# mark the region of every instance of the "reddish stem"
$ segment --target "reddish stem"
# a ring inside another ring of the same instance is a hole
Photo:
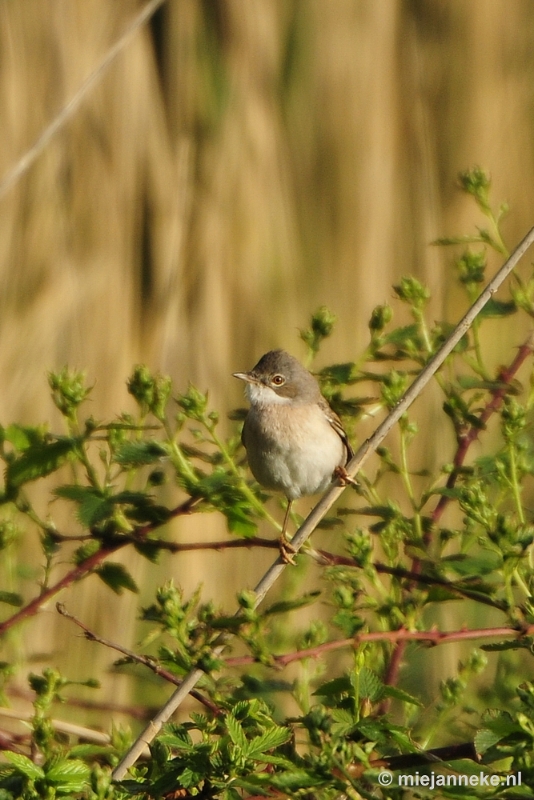
[[[458,446],[453,461],[454,467],[450,474],[446,483],[446,489],[454,488],[470,447],[493,414],[500,408],[509,389],[509,385],[524,362],[534,350],[534,334],[531,333],[528,338],[518,349],[516,356],[509,367],[500,369],[497,379],[502,385],[492,391],[492,397],[488,402],[481,413],[479,418],[481,425],[471,425],[467,431],[459,431],[457,437]],[[385,683],[389,685],[396,684],[406,645],[405,641],[399,640],[395,645],[385,676]],[[446,508],[451,498],[442,494],[431,516],[432,524],[436,525]],[[418,559],[413,559],[411,571],[419,574],[422,565]],[[424,535],[424,542],[427,547],[430,543],[431,533],[430,530]]]
[[[109,556],[130,543],[131,539],[117,538],[113,543],[102,547],[71,570],[59,581],[45,590],[16,613],[0,624],[0,636],[20,622],[37,614],[43,606],[65,588],[80,580],[93,571]],[[199,500],[190,498],[170,512],[170,518],[190,513],[193,507]],[[136,529],[136,542],[145,537],[149,532],[161,526],[162,522],[143,526]]]
[[[317,646],[281,655],[273,656],[274,663],[280,667],[307,658],[316,658],[326,653],[349,647],[357,647],[360,643],[386,641],[392,643],[401,643],[405,645],[411,642],[422,642],[434,646],[454,642],[486,638],[509,637],[521,638],[534,635],[534,624],[518,629],[507,626],[501,626],[488,628],[468,629],[464,628],[452,631],[411,631],[404,628],[388,631],[376,631],[362,633],[350,638],[328,642]],[[230,666],[241,666],[258,661],[253,655],[226,658],[225,663]]]

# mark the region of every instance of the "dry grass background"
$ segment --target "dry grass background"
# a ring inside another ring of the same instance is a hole
[[[457,319],[463,308],[450,271],[451,254],[428,246],[436,236],[469,231],[479,219],[472,205],[455,191],[455,175],[475,162],[492,171],[495,200],[507,199],[513,211],[504,231],[513,247],[534,218],[534,5],[528,0],[169,0],[130,42],[77,112],[0,203],[0,421],[58,422],[46,390],[46,371],[65,365],[85,369],[95,387],[89,412],[102,419],[129,406],[124,384],[133,364],[141,361],[172,375],[177,390],[191,381],[210,392],[212,404],[224,411],[241,403],[240,388],[229,373],[251,366],[265,350],[281,345],[302,356],[297,333],[318,305],[327,304],[338,316],[337,331],[321,353],[321,363],[354,358],[366,344],[368,316],[375,305],[392,299],[391,285],[403,274],[414,274],[431,286],[434,318]],[[143,4],[129,0],[3,0],[0,6],[0,181],[89,75]],[[263,559],[247,554],[193,556],[164,566],[158,580],[171,568],[190,589],[199,579],[222,590],[226,573],[245,572]],[[133,626],[136,603],[116,602],[96,579],[77,591],[78,610],[90,625],[102,618],[108,636],[119,628],[124,642]],[[12,638],[19,652],[52,651],[74,633],[49,610]],[[223,524],[214,515],[175,526],[183,539],[220,536]],[[521,332],[485,343],[496,363],[509,359]],[[71,671],[86,674],[86,645],[71,648]],[[428,461],[451,440],[438,431],[425,451]],[[91,650],[92,668],[99,672],[110,656]],[[124,697],[123,683],[109,682],[108,696]],[[429,402],[422,412],[431,421],[436,410]],[[145,567],[131,563],[142,581]]]

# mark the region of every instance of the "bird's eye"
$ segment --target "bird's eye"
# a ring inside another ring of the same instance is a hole
[[[277,375],[274,375],[271,381],[274,385],[278,387],[282,386],[285,382],[285,378],[280,374],[275,374]]]

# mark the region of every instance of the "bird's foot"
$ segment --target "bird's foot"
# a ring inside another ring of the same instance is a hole
[[[283,533],[279,540],[279,548],[280,556],[282,560],[285,564],[290,564],[296,567],[296,562],[294,558],[297,551],[292,545],[290,541],[287,538]]]
[[[357,481],[348,474],[344,466],[338,466],[334,471],[334,477],[338,479],[340,485],[344,487],[348,485],[352,485],[356,487],[359,485]]]

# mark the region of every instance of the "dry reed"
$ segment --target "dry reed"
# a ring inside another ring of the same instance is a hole
[[[514,212],[505,230],[512,245],[530,225],[534,202],[532,150],[532,4],[527,0],[428,0],[381,3],[370,0],[246,0],[168,0],[152,21],[134,37],[76,113],[2,202],[0,218],[0,421],[58,422],[45,389],[45,373],[66,363],[86,370],[95,387],[90,412],[101,418],[128,406],[124,383],[133,363],[141,361],[171,374],[180,389],[190,380],[209,390],[213,404],[225,410],[242,401],[229,373],[249,366],[271,346],[283,346],[300,355],[296,331],[318,305],[328,304],[340,317],[336,336],[325,345],[322,362],[354,358],[366,342],[366,322],[373,306],[391,299],[391,283],[411,272],[431,285],[435,318],[461,316],[448,253],[427,246],[436,236],[470,230],[477,220],[471,206],[453,190],[456,172],[476,162],[491,170],[496,199],[507,198]],[[6,0],[0,7],[0,176],[7,173],[89,75],[143,4],[102,0]],[[91,625],[107,615],[106,635],[133,629],[135,602],[113,605],[96,580],[84,587],[76,610]],[[208,585],[221,584],[221,572],[250,566],[248,554],[197,556],[163,567],[190,575],[189,588],[202,576]],[[65,636],[65,623],[46,613],[34,624],[26,645],[29,654],[54,645],[53,630]],[[222,521],[204,516],[175,526],[184,538],[221,536]],[[498,363],[519,339],[485,342]],[[433,452],[450,444],[446,435],[432,438],[425,465],[433,467]],[[421,417],[432,423],[436,406],[429,402]],[[108,654],[95,655],[96,670],[108,661]],[[84,655],[72,670],[82,672]]]

